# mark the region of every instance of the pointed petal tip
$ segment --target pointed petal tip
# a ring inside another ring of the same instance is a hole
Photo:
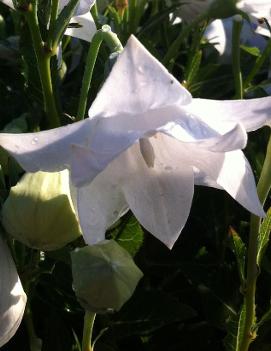
[[[253,214],[254,214],[259,217],[262,218],[266,218],[266,213],[262,207],[263,206],[259,205],[258,209],[254,211],[253,210]]]

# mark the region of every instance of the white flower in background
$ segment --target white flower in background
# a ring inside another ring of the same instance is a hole
[[[9,252],[9,249],[1,237],[0,240],[0,347],[7,343],[14,335],[18,328],[21,322],[24,312],[27,299],[23,289],[12,258]]]
[[[210,43],[214,45],[220,55],[223,55],[224,60],[231,60],[232,38],[233,18],[231,17],[222,20],[218,19],[211,22],[206,29],[204,36],[208,41]],[[255,32],[256,27],[252,23],[251,25],[244,21],[243,24],[240,39],[241,44],[251,47],[256,47],[263,51],[266,45],[266,39],[261,35]]]
[[[0,134],[0,145],[12,154],[26,171],[33,172],[40,170],[53,171],[69,168],[71,172],[71,180],[74,185],[73,194],[85,240],[89,245],[104,240],[105,230],[124,214],[130,208],[143,226],[168,246],[172,247],[188,218],[193,197],[194,183],[225,189],[229,194],[250,211],[260,216],[264,214],[258,199],[252,171],[244,155],[240,150],[246,145],[247,137],[245,129],[252,130],[269,123],[271,102],[271,98],[237,101],[216,101],[200,99],[193,99],[189,92],[132,36],[114,66],[110,74],[89,111],[89,118],[67,126],[37,133],[19,134]]]
[[[256,31],[261,34],[270,37],[271,33],[270,32],[264,23],[260,24],[259,24],[258,20],[265,18],[270,24],[271,20],[271,4],[270,0],[239,0],[237,3],[237,8],[248,14],[251,18],[253,22],[258,24]]]
[[[226,12],[226,8],[233,5],[236,1],[236,10],[240,10],[244,12],[250,16],[252,23],[257,25],[256,31],[263,35],[270,36],[270,33],[265,23],[259,23],[259,19],[266,18],[270,23],[271,19],[271,5],[270,0],[229,0],[190,0],[181,5],[177,12],[180,17],[185,21],[190,22],[200,15],[207,11],[212,6],[217,4],[217,8],[221,13],[223,18]],[[221,18],[220,13],[217,18]],[[233,15],[234,13],[230,14]]]
[[[83,40],[90,41],[95,33],[96,31],[96,27],[93,19],[90,13],[90,9],[94,4],[96,0],[80,0],[75,11],[74,17],[72,17],[70,23],[71,27],[66,30],[65,34],[71,36],[76,37]],[[69,0],[59,0],[59,12],[69,3]],[[4,4],[14,9],[14,6],[12,0],[0,0]]]

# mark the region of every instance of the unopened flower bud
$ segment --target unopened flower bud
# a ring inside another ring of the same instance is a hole
[[[54,250],[62,247],[74,240],[81,235],[80,227],[73,208],[69,187],[69,175],[67,169],[61,172],[49,173],[44,172],[30,173],[25,174],[16,186],[12,187],[9,195],[3,206],[2,215],[3,224],[7,232],[15,238],[30,247],[45,250]]]
[[[139,268],[135,264],[132,258],[125,249],[118,245],[114,240],[109,241],[104,241],[98,244],[92,246],[88,246],[76,250],[71,254],[72,262],[73,286],[77,297],[82,307],[89,311],[97,313],[104,313],[111,310],[119,310],[123,305],[132,295],[139,281],[143,275]]]

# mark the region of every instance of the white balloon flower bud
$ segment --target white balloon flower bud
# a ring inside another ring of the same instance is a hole
[[[45,250],[54,250],[62,247],[74,240],[81,235],[80,227],[72,204],[69,187],[69,175],[67,169],[61,172],[49,173],[44,172],[30,173],[25,174],[16,186],[12,187],[9,195],[3,206],[2,213],[3,224],[7,232],[15,238],[30,247]]]

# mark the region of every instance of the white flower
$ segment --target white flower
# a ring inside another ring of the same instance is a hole
[[[21,322],[23,316],[27,298],[24,292],[19,278],[12,258],[9,252],[8,248],[2,239],[0,237],[0,347],[7,343],[13,336],[17,330]]]
[[[64,34],[88,41],[92,41],[91,40],[96,31],[96,27],[93,19],[90,13],[90,9],[94,4],[96,0],[80,0],[75,11],[75,16],[71,18],[70,25],[72,26],[68,28]],[[69,3],[69,0],[59,0],[59,12]],[[12,0],[0,0],[0,1],[14,10],[14,6]]]
[[[271,101],[270,97],[258,99],[239,101],[216,101],[192,98],[190,94],[135,38],[131,37],[90,109],[89,118],[71,125],[43,132],[24,134],[0,134],[0,145],[12,154],[26,171],[33,172],[40,170],[53,171],[69,168],[71,172],[71,180],[74,185],[74,196],[84,237],[89,245],[104,239],[105,230],[130,208],[143,226],[168,246],[172,247],[186,222],[190,210],[195,183],[225,189],[229,194],[250,211],[260,216],[264,214],[258,199],[252,171],[244,155],[240,150],[246,145],[247,135],[245,129],[254,130],[265,124],[269,124]]]
[[[259,24],[258,20],[265,18],[270,24],[271,18],[271,5],[270,0],[239,0],[237,3],[237,8],[238,8],[248,14],[249,14],[253,22],[258,24],[257,30],[256,31],[261,34],[270,37],[271,33],[270,32],[264,23]]]
[[[270,23],[271,19],[271,7],[270,0],[206,0],[190,0],[188,3],[184,2],[180,7],[178,11],[178,15],[184,20],[189,22],[193,20],[198,16],[202,14],[208,10],[213,5],[217,4],[217,9],[219,13],[217,18],[225,17],[224,14],[226,14],[226,8],[233,5],[236,1],[236,9],[242,11],[246,13],[250,16],[252,23],[257,25],[256,31],[261,34],[266,36],[270,36],[270,32],[264,23],[259,23],[259,19],[266,18]],[[230,14],[233,15],[234,13]]]
[[[231,56],[233,18],[231,17],[222,20],[218,19],[211,22],[206,29],[204,36],[207,40],[215,46],[220,55],[223,55],[225,60],[230,60]],[[246,45],[252,47],[256,47],[263,51],[266,45],[266,41],[263,36],[255,32],[256,26],[248,24],[245,20],[242,27],[240,39],[241,44]]]

